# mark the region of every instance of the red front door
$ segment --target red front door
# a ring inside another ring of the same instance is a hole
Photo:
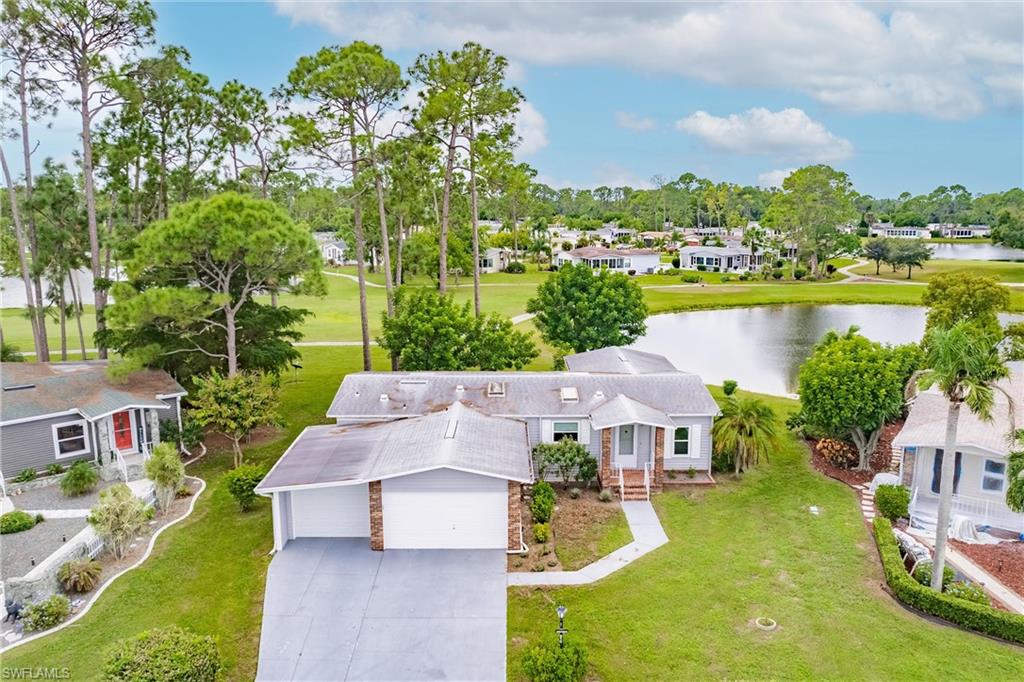
[[[120,450],[129,450],[133,449],[133,442],[130,413],[127,411],[112,414],[115,447]]]

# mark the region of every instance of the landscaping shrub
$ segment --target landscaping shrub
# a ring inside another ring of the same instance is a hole
[[[932,561],[922,561],[916,565],[914,569],[913,578],[920,584],[930,588],[933,565]],[[952,583],[955,578],[955,572],[947,563],[943,568],[943,578],[942,582],[944,591]]]
[[[545,543],[549,541],[551,536],[551,528],[549,523],[535,523],[533,526],[533,533],[535,541],[541,543]]]
[[[793,277],[797,280],[801,280],[806,277],[808,273],[806,269],[802,268],[795,268],[793,272]]]
[[[782,279],[783,275],[783,271],[780,269],[776,269],[772,271],[771,275],[773,279],[778,280]]]
[[[748,272],[745,271],[740,274],[738,278],[741,281],[748,281],[753,278],[752,277],[752,273]]]
[[[686,472],[687,477],[691,479],[695,478],[696,474],[696,470],[692,467],[690,467]]]
[[[18,483],[31,481],[37,478],[37,473],[34,469],[28,468],[18,473],[13,479],[13,481]]]
[[[554,490],[548,481],[540,481],[532,487],[532,498],[530,506],[531,515],[534,521],[538,523],[546,523],[550,521],[554,508],[556,500]]]
[[[945,593],[951,596],[979,604],[990,605],[990,601],[983,588],[978,585],[962,581],[954,581],[945,587]]]
[[[37,523],[34,517],[21,510],[13,510],[0,516],[0,534],[10,534],[24,531],[32,528]]]
[[[827,263],[825,268],[826,272],[827,275],[831,275],[835,273],[837,269],[835,265],[831,263]]]
[[[265,475],[264,468],[254,465],[242,465],[231,471],[225,477],[227,489],[234,498],[243,512],[250,509],[258,497],[254,490]]]
[[[124,640],[116,645],[107,659],[104,670],[104,680],[133,682],[140,681],[210,682],[217,679],[222,666],[214,637],[189,632],[176,627],[169,627],[146,631],[132,638]]]
[[[724,395],[729,396],[734,394],[738,387],[738,382],[735,380],[729,379],[722,382],[724,383],[722,385]]]
[[[817,451],[829,464],[841,468],[847,468],[858,463],[859,459],[856,450],[849,444],[841,440],[830,438],[822,438],[817,443]]]
[[[723,283],[727,283],[733,281],[733,276],[729,274],[724,274],[720,276],[720,282]]]
[[[698,274],[692,273],[689,273],[682,275],[681,280],[683,283],[694,284],[701,282],[702,278]]]
[[[145,463],[145,471],[146,477],[154,482],[157,504],[162,512],[166,512],[173,501],[179,487],[183,484],[185,472],[183,463],[175,446],[170,443],[165,442],[159,444],[154,448],[151,456]]]
[[[60,486],[64,495],[68,497],[80,496],[93,490],[99,482],[99,474],[93,466],[85,461],[78,461],[71,465],[61,480]]]
[[[886,518],[893,522],[908,515],[910,496],[909,490],[901,485],[879,485],[876,489],[874,499],[880,513]]]
[[[636,270],[634,269],[629,269],[626,273],[630,276],[635,276],[636,272]]]
[[[577,479],[589,488],[591,482],[596,478],[598,467],[597,460],[588,454],[579,461],[577,468]]]
[[[533,682],[580,682],[586,677],[586,652],[581,646],[571,641],[566,641],[563,647],[555,643],[534,646],[526,652],[523,662],[523,669],[527,679]]]
[[[46,474],[50,476],[58,475],[64,472],[64,468],[61,464],[57,463],[51,463],[46,469]]]
[[[64,621],[70,613],[70,601],[62,595],[53,595],[46,599],[29,606],[22,611],[22,623],[26,631],[35,631],[49,629]]]
[[[858,227],[856,233],[858,237],[865,238],[870,236],[870,229],[866,226],[861,226],[863,227]]]
[[[707,270],[707,267],[704,265],[697,265],[697,270],[701,272],[703,272]]]
[[[581,494],[581,490],[575,487],[569,490],[569,494],[570,498],[575,500],[580,498]]]
[[[520,274],[525,273],[526,269],[525,265],[522,262],[516,261],[510,263],[505,267],[504,272],[511,274]]]
[[[598,497],[599,501],[604,502],[611,502],[613,499],[613,494],[610,488],[604,488],[599,492]]]
[[[587,462],[595,462],[593,458],[582,444],[570,438],[565,438],[553,443],[541,443],[534,448],[534,457],[545,461],[545,468],[552,465],[556,468],[565,488],[567,488],[572,480],[584,480],[582,473],[589,473],[588,481],[596,475],[596,466],[591,470]],[[581,469],[587,470],[581,473]]]
[[[97,561],[89,557],[84,557],[79,559],[66,562],[59,568],[57,576],[66,591],[83,593],[88,592],[96,587],[103,566]]]
[[[88,521],[116,560],[123,558],[131,542],[146,526],[152,515],[152,509],[147,507],[143,501],[134,496],[126,484],[117,484],[102,491],[97,505],[91,509]]]
[[[784,260],[780,258],[781,259],[776,259],[773,263],[773,269],[779,269],[783,268],[785,264]]]
[[[189,450],[197,448],[203,440],[204,433],[202,425],[190,416],[190,412],[182,412],[182,425],[180,430],[175,420],[160,420],[160,441],[167,443],[179,443]]]
[[[673,257],[671,261],[673,268],[679,268],[680,266],[680,258],[678,257]]]
[[[667,275],[676,276],[681,274],[681,270],[677,267],[671,267],[661,271],[661,274]]]
[[[872,523],[888,586],[900,601],[919,610],[969,629],[1024,645],[1024,615],[1005,612],[946,593],[938,593],[919,583],[907,574],[889,521],[877,516]]]

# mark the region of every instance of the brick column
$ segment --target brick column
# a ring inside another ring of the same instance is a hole
[[[370,537],[370,549],[380,551],[384,549],[383,521],[382,498],[382,490],[381,481],[370,481],[369,486]]]
[[[664,479],[664,450],[666,433],[666,429],[655,427],[654,462],[654,470],[653,475],[652,488],[659,490],[662,488]]]
[[[508,500],[507,507],[508,511],[507,528],[507,549],[511,551],[517,551],[521,549],[522,545],[522,521],[521,512],[522,486],[519,482],[510,480],[508,483]]]
[[[609,487],[612,473],[612,428],[606,428],[601,430],[601,454],[600,459],[599,482],[602,487]]]

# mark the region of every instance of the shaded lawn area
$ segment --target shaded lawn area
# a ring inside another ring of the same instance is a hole
[[[1019,283],[1024,281],[1024,263],[996,261],[944,260],[926,261],[923,268],[913,268],[911,281],[919,281],[926,282],[937,275],[952,272],[965,272],[992,277],[1001,282]],[[894,273],[891,267],[882,262],[878,275],[874,274],[876,269],[874,262],[853,268],[854,273],[887,279],[907,281],[906,268]]]
[[[231,467],[230,451],[210,454],[187,471],[206,480],[208,484],[192,515],[160,536],[153,553],[143,566],[118,579],[100,598],[89,613],[70,628],[4,654],[4,667],[68,667],[73,679],[98,679],[109,648],[118,641],[150,628],[175,625],[217,637],[228,680],[251,680],[255,677],[264,585],[273,540],[269,500],[262,499],[254,510],[241,514],[223,484],[223,476]],[[281,414],[288,424],[269,441],[246,450],[246,462],[271,465],[305,425],[325,422],[324,414],[344,374],[362,369],[359,348],[303,348],[304,369],[284,379]],[[375,359],[382,368],[385,360],[378,352]]]
[[[713,489],[662,493],[653,501],[671,542],[608,578],[586,587],[550,589],[515,588],[509,595],[509,679],[521,680],[524,649],[539,641],[555,642],[555,604],[567,605],[569,637],[586,644],[592,671],[597,678],[618,680],[735,678],[760,679],[1019,679],[1024,672],[1022,650],[961,631],[929,623],[901,609],[880,588],[883,578],[874,547],[851,490],[810,470],[806,449],[788,434],[780,451],[737,484],[725,475]],[[751,621],[762,614],[777,619],[781,628],[768,634],[753,628]],[[796,401],[769,397],[775,407],[791,411]],[[818,505],[821,516],[808,514],[808,505]]]

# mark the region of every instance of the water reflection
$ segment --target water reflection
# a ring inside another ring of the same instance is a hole
[[[933,258],[937,260],[979,260],[1002,261],[1024,261],[1024,250],[1007,247],[990,243],[938,243],[929,245],[933,252]]]

